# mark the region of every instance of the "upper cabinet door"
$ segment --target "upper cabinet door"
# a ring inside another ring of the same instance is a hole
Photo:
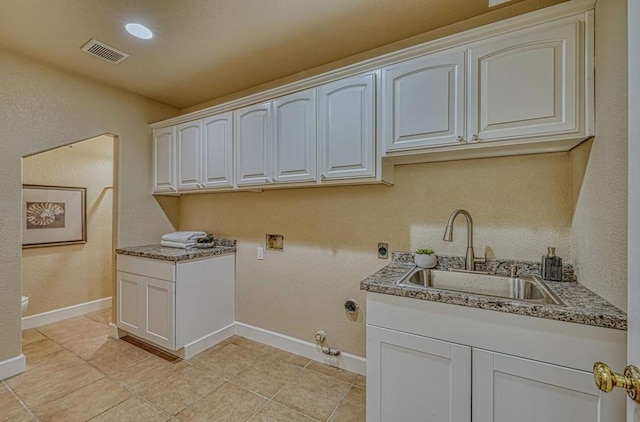
[[[202,124],[202,183],[204,188],[215,187],[229,187],[233,186],[233,134],[232,129],[233,125],[232,112],[229,112],[203,119]]]
[[[274,176],[277,182],[291,182],[312,181],[316,180],[316,158],[317,154],[316,139],[316,99],[315,90],[312,89],[283,97],[273,101],[273,152]]]
[[[175,136],[175,127],[171,127],[154,130],[153,151],[153,192],[171,192],[176,190],[176,182],[175,184],[176,175],[174,162],[175,156],[175,146],[174,142]]]
[[[535,422],[544,421],[589,422],[620,421],[625,420],[624,412],[625,408],[623,395],[605,394],[599,391],[593,381],[592,373],[473,348],[472,370],[472,405],[474,422]]]
[[[355,76],[318,87],[319,103],[319,139],[320,174],[321,180],[369,177],[375,176],[375,121],[374,117],[375,109],[375,74],[371,73],[363,75]]]
[[[255,185],[271,183],[271,171],[270,167],[271,157],[271,102],[241,108],[234,112],[234,128],[236,143],[236,177],[237,185]]]
[[[582,75],[584,71],[582,48],[578,42],[582,22],[574,21],[556,23],[511,33],[488,40],[469,50],[470,67],[468,121],[471,141],[490,141],[554,135],[570,135],[584,130],[584,80]]]
[[[433,54],[382,68],[381,130],[386,152],[458,144],[464,141],[464,66],[465,54],[464,49]]]
[[[176,128],[177,173],[178,177],[178,190],[191,189],[196,189],[201,187],[200,182],[201,143],[202,131],[202,120],[180,124]]]

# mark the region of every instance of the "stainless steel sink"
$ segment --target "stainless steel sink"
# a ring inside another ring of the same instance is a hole
[[[416,268],[396,284],[403,286],[428,288],[461,292],[512,299],[533,303],[563,305],[562,301],[538,279],[532,276],[524,276],[510,277],[506,275],[497,275],[472,272],[435,270]]]

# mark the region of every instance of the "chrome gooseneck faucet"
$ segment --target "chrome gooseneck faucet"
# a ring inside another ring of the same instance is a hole
[[[461,209],[457,209],[453,211],[448,220],[443,240],[449,242],[453,241],[453,225],[457,216],[461,214],[465,217],[467,224],[467,246],[465,260],[465,270],[470,271],[475,271],[475,263],[485,261],[481,258],[476,258],[474,254],[473,245],[473,224],[471,216],[466,210]]]

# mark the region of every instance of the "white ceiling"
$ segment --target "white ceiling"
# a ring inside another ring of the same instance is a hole
[[[487,0],[0,0],[0,45],[64,69],[144,96],[181,109],[249,88],[482,14],[488,11]],[[82,52],[80,49],[91,37],[132,55],[117,66]],[[132,21],[141,23],[153,30],[156,36],[151,40],[134,39],[123,30],[124,24]],[[515,0],[505,5],[508,9],[515,3],[530,3],[529,8],[537,8],[565,0]]]

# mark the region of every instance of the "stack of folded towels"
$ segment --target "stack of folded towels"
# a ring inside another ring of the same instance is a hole
[[[180,231],[163,235],[160,242],[161,246],[168,247],[187,249],[195,246],[196,240],[200,237],[206,236],[206,233],[201,231]]]

